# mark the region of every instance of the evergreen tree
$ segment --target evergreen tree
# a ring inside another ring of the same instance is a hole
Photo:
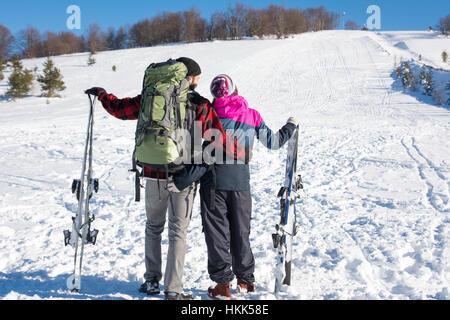
[[[21,98],[25,96],[31,89],[33,79],[33,75],[31,71],[27,69],[24,70],[23,66],[18,55],[14,55],[10,62],[12,65],[13,71],[8,80],[8,84],[10,87],[6,94],[15,98]]]
[[[448,53],[445,51],[443,51],[442,54],[442,59],[444,63],[447,63],[448,57]]]
[[[58,91],[64,91],[66,88],[64,84],[63,78],[61,74],[59,69],[55,67],[53,60],[49,56],[44,64],[43,75],[40,75],[36,80],[41,83],[41,88],[43,92],[41,95],[47,97],[60,96],[55,94],[57,90]]]
[[[449,107],[450,105],[450,80],[449,80],[446,85],[446,90],[447,94],[449,97],[446,103]]]
[[[0,81],[4,80],[4,76],[3,72],[6,68],[6,63],[5,61],[1,61],[0,59]]]
[[[413,90],[416,90],[418,81],[417,77],[415,76],[413,71],[411,67],[408,62],[401,62],[400,66],[396,71],[396,75],[401,79],[403,87],[406,88],[404,89],[409,88]]]
[[[419,84],[419,80],[417,75],[412,71],[411,71],[409,75],[409,81],[408,79],[409,87],[410,89],[414,91],[418,91],[417,90]]]
[[[412,73],[411,68],[408,62],[404,62],[403,64],[403,68],[401,77],[402,81],[404,87],[407,88],[410,86],[410,74]]]
[[[16,69],[23,68],[23,66],[21,62],[20,57],[19,55],[15,54],[10,58],[8,62],[13,69]]]
[[[400,59],[400,65],[397,67],[396,68],[395,75],[396,73],[396,78],[399,79],[401,78],[403,71],[403,61],[404,60]]]
[[[434,88],[433,89],[432,95],[433,99],[436,103],[437,105],[441,105],[443,104],[445,99],[444,94],[443,85],[439,85]]]
[[[425,69],[426,68],[422,68],[421,75],[420,73],[420,78],[422,83],[423,91],[424,89],[423,94],[428,96],[432,96],[433,92],[434,82],[432,69],[430,68],[429,67],[427,73]]]

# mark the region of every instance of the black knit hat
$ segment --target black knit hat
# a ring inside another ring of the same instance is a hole
[[[182,57],[178,59],[175,61],[181,62],[185,64],[188,70],[188,72],[187,76],[197,76],[201,74],[201,69],[197,62],[196,62],[192,59],[186,57]]]

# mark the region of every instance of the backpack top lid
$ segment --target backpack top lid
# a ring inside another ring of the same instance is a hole
[[[182,80],[187,78],[188,68],[182,63],[178,62],[174,60],[170,60],[164,63],[154,64],[150,65],[145,72],[144,81],[144,89],[158,88],[159,91],[163,91],[168,89],[168,87],[172,84],[178,85]]]

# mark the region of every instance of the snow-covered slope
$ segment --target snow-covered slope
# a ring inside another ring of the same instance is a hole
[[[405,60],[414,59],[432,67],[446,70],[450,70],[450,59],[445,63],[442,58],[442,52],[445,51],[450,55],[450,38],[447,36],[441,35],[437,32],[433,31],[388,31],[377,33],[382,36],[393,48],[390,48],[393,53],[398,56],[398,61],[402,58]]]
[[[144,272],[144,243],[145,211],[143,203],[134,204],[133,177],[129,172],[135,124],[113,119],[98,105],[95,125],[94,166],[101,188],[92,203],[96,227],[100,232],[97,245],[86,249],[82,294],[72,294],[66,290],[65,280],[73,268],[73,250],[63,245],[63,230],[69,228],[77,204],[69,190],[73,178],[79,177],[88,112],[88,98],[81,92],[92,86],[101,86],[121,97],[139,94],[144,68],[152,62],[186,55],[198,60],[204,70],[199,90],[207,98],[209,82],[217,73],[229,73],[237,83],[240,92],[261,114],[270,128],[278,130],[292,114],[301,119],[300,170],[304,177],[305,191],[299,205],[300,231],[295,242],[292,287],[274,296],[273,268],[275,256],[271,236],[279,217],[277,193],[283,178],[285,151],[267,151],[261,144],[257,145],[251,167],[254,205],[251,239],[256,262],[257,293],[236,298],[250,299],[450,299],[450,110],[422,103],[392,88],[394,58],[389,49],[395,48],[380,34],[356,31],[331,31],[301,35],[285,40],[254,40],[185,44],[100,53],[95,66],[86,68],[87,54],[63,56],[53,59],[64,75],[67,88],[61,99],[38,98],[39,90],[35,88],[31,97],[13,102],[0,100],[0,298],[25,299],[144,299],[137,290]],[[189,232],[184,288],[204,300],[208,286],[207,258],[197,199]],[[25,61],[27,67],[42,66],[44,58]],[[163,238],[163,253],[167,252],[167,231]],[[0,83],[0,94],[6,91],[6,80]],[[117,65],[117,73],[110,69]]]

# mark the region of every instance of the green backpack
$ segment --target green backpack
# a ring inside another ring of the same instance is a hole
[[[171,59],[165,63],[152,64],[146,69],[143,84],[141,107],[136,130],[136,146],[133,158],[133,170],[136,174],[136,201],[138,201],[138,184],[140,189],[139,177],[143,174],[137,170],[137,166],[143,168],[147,167],[166,172],[166,176],[171,172],[175,172],[183,168],[184,143],[186,130],[190,130],[190,120],[193,116],[188,116],[187,99],[190,84],[187,78],[188,69],[184,64]]]

